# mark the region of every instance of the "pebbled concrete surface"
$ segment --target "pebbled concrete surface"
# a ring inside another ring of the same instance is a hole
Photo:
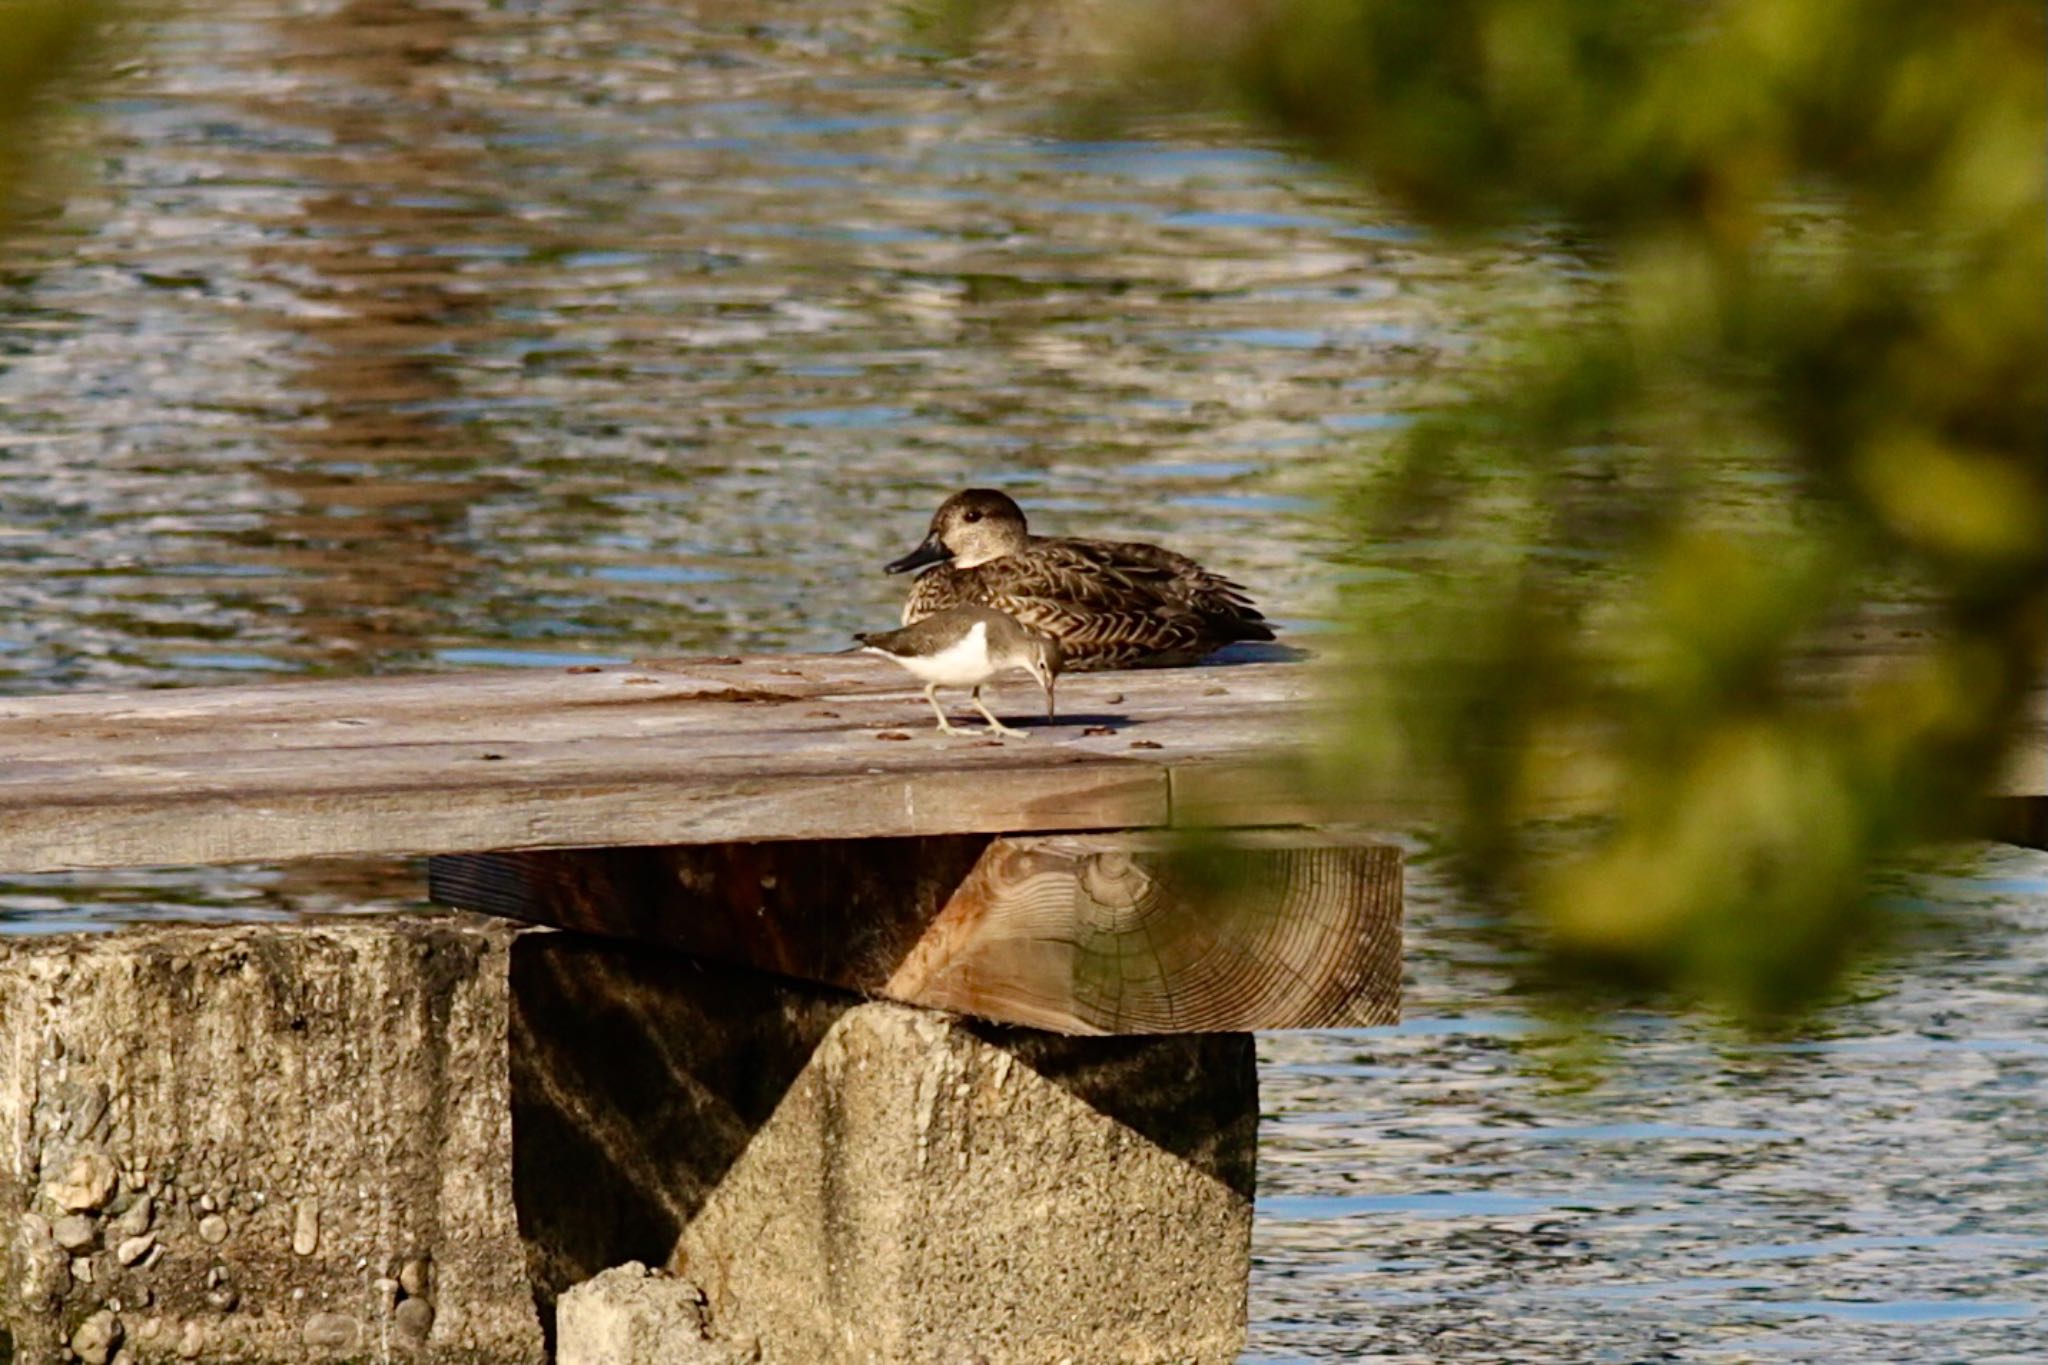
[[[516,1365],[545,1359],[510,1194],[512,1150],[506,1061],[507,955],[516,930],[486,921],[435,915],[286,925],[142,928],[117,933],[0,939],[0,1219],[14,1234],[6,1240],[0,1316],[18,1359],[92,1361],[416,1361]]]

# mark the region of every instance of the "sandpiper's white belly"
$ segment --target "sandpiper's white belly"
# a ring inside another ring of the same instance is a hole
[[[926,682],[948,687],[969,687],[985,682],[992,672],[987,645],[986,625],[977,621],[965,635],[939,652],[931,655],[894,655],[890,656],[914,675]]]

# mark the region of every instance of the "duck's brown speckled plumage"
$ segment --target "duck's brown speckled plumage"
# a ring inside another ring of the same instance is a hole
[[[957,605],[979,603],[996,608],[1059,641],[1069,670],[1187,664],[1233,641],[1273,639],[1273,631],[1239,585],[1207,570],[1190,558],[1151,544],[1029,536],[1022,510],[1004,494],[991,490],[969,490],[948,499],[935,516],[925,545],[890,567],[899,571],[946,555],[953,559],[926,570],[916,581],[902,612],[906,625]]]

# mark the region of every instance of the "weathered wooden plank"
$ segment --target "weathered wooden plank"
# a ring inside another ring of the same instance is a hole
[[[935,734],[922,698],[900,670],[876,658],[830,655],[634,664],[595,670],[491,672],[0,700],[0,871],[584,845],[666,844],[737,839],[1029,832],[1172,824],[1275,825],[1333,818],[1270,760],[1301,754],[1326,727],[1313,663],[1255,663],[1075,676],[1063,684],[1060,724],[1035,719],[1036,691],[1022,678],[996,692],[996,710],[1030,725],[1032,740],[1004,743]],[[2048,794],[2048,693],[2043,696],[2001,794]],[[1545,801],[1568,811],[1602,795],[1602,777],[1585,762],[1559,761]],[[1369,818],[1414,823],[1432,814],[1414,807],[1369,812]]]
[[[1181,751],[1168,765],[1174,824],[1194,827],[1324,823],[1340,820],[1415,826],[1454,816],[1457,808],[1448,792],[1438,801],[1410,793],[1382,801],[1333,772],[1330,764],[1313,765],[1303,740],[1331,717],[1306,703],[1296,708],[1263,709],[1255,705],[1209,724],[1206,744]],[[1527,758],[1535,789],[1525,793],[1532,808],[1548,818],[1590,814],[1613,808],[1623,774],[1594,732],[1575,744],[1556,738]],[[2009,759],[1990,785],[1990,796],[2013,799],[2048,795],[2048,691],[2037,695],[2036,716],[2016,734]],[[1307,733],[1283,739],[1294,724]],[[1270,736],[1262,746],[1253,735]]]
[[[537,675],[469,675],[107,695],[96,708],[80,696],[11,702],[0,708],[0,869],[19,871],[156,863],[199,863],[483,849],[1104,828],[1168,823],[1167,763],[1206,746],[1202,710],[1179,695],[1201,671],[1086,678],[1068,693],[1070,720],[1018,743],[940,736],[902,671],[880,660],[831,657]],[[1305,683],[1297,666],[1249,665],[1228,669],[1231,704],[1280,715],[1297,704]]]
[[[973,828],[1080,829],[1165,823],[1169,813],[1163,772],[1141,765],[1108,763],[1003,769],[986,766],[930,771],[883,766],[749,776],[680,772],[640,763],[607,765],[602,772],[528,770],[529,784],[461,784],[427,774],[418,782],[188,792],[171,806],[157,792],[123,793],[117,786],[79,804],[38,805],[7,812],[0,830],[0,858],[13,870],[233,862],[339,856],[407,856],[457,848],[535,848],[686,840],[716,842],[768,834],[781,840],[947,833]]]
[[[588,671],[521,671],[0,699],[0,762],[153,755],[194,750],[214,755],[239,750],[385,748],[393,745],[488,740],[529,741],[770,731],[822,720],[844,722],[811,730],[903,725],[916,733],[932,728],[924,700],[899,669],[881,660],[828,655],[749,660],[728,665],[647,663]],[[1309,694],[1308,672],[1298,665],[1245,664],[1192,670],[1077,675],[1062,682],[1063,723],[1051,732],[1065,739],[1101,723],[1124,728],[1161,718],[1194,715],[1218,718],[1242,706],[1303,705]],[[993,704],[1028,720],[1041,706],[1035,686],[1020,675],[991,685]]]
[[[318,747],[369,746],[432,736],[436,726],[481,725],[562,715],[582,725],[630,726],[639,715],[690,702],[805,701],[822,694],[904,693],[901,676],[892,678],[878,660],[808,655],[788,662],[757,660],[727,665],[683,661],[573,670],[508,670],[0,699],[0,754],[33,750],[58,738],[73,744],[145,746],[200,736],[216,747],[261,747],[282,742]]]
[[[2016,741],[2005,772],[1994,793],[2002,797],[2048,797],[2048,704],[2044,704],[2037,713],[2033,723],[2023,729]]]
[[[1157,833],[859,840],[449,855],[430,860],[430,894],[441,903],[556,926],[681,947],[694,954],[983,1018],[1071,1033],[1160,1033],[1383,1024],[1398,1019],[1401,971],[1401,857],[1398,849],[1354,833],[1294,830],[1221,833],[1191,844]]]

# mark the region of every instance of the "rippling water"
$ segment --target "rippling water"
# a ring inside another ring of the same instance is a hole
[[[121,53],[127,62],[57,134],[70,173],[0,270],[0,692],[485,665],[551,665],[674,651],[837,647],[849,629],[890,621],[901,585],[876,570],[915,541],[939,496],[968,482],[1010,486],[1049,530],[1159,538],[1227,566],[1294,632],[1323,613],[1339,544],[1315,510],[1333,465],[1363,458],[1428,397],[1431,371],[1464,352],[1464,318],[1538,306],[1572,262],[1531,246],[1443,251],[1302,164],[1192,124],[1147,141],[1078,142],[1048,115],[1047,71],[1022,50],[959,61],[920,50],[887,7],[863,3],[242,3],[155,9],[142,0]],[[1424,859],[1413,880],[1411,1024],[1390,1030],[1263,1039],[1266,1104],[1253,1358],[1502,1361],[2039,1359],[2048,1253],[2048,1166],[2042,1158],[2047,860],[2009,851],[1920,893],[1900,914],[1967,926],[1922,946],[1909,969],[1876,971],[1807,1038],[1761,1046],[1658,1015],[1614,1020],[1611,1071],[1586,1090]],[[307,866],[12,879],[0,883],[0,927],[26,933],[166,917],[270,917],[417,895],[413,869]]]
[[[1527,1361],[2034,1362],[2048,1354],[2048,854],[1992,847],[1959,859],[1951,874],[1918,880],[1891,902],[1904,956],[1859,974],[1841,1004],[1794,1037],[1762,1042],[1695,1021],[1642,1012],[1608,1019],[1591,1070],[1578,1045],[1551,1032],[1513,995],[1509,967],[1424,865],[1410,874],[1410,1022],[1384,1030],[1267,1035],[1261,1039],[1263,1115],[1253,1360]]]
[[[1516,259],[1431,253],[1299,162],[1214,138],[1084,144],[1052,136],[1047,97],[994,62],[943,61],[908,46],[891,13],[875,5],[369,4],[179,10],[148,26],[138,71],[113,83],[68,140],[86,170],[0,280],[1,686],[213,681],[229,675],[585,660],[653,650],[836,647],[849,629],[890,619],[902,585],[876,570],[916,540],[939,497],[969,481],[1009,485],[1050,529],[1162,537],[1231,565],[1285,621],[1316,615],[1326,539],[1309,498],[1359,435],[1401,421],[1398,380],[1454,346],[1440,299]]]

